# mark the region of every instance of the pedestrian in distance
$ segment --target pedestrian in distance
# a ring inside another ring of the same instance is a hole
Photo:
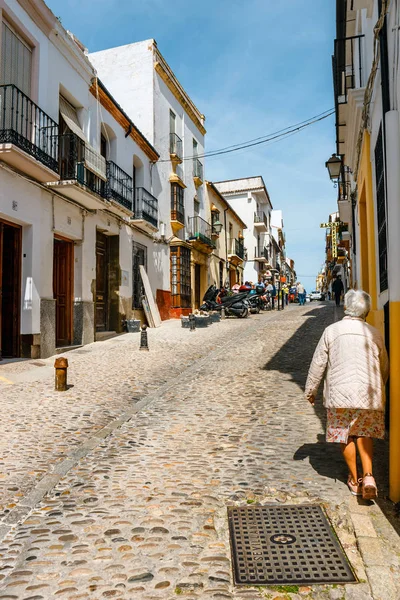
[[[327,410],[327,424],[326,441],[340,443],[343,455],[349,470],[347,484],[352,494],[367,499],[377,498],[377,487],[373,474],[373,438],[383,439],[385,432],[385,386],[389,373],[388,357],[381,333],[365,321],[371,307],[371,297],[363,290],[349,290],[345,297],[345,318],[326,328],[318,344],[311,363],[305,388],[305,397],[314,406],[316,394],[321,381],[325,374],[324,387],[324,405]],[[360,456],[363,472],[361,477],[357,471],[357,449]]]
[[[275,301],[276,289],[270,280],[266,288],[266,290],[269,294],[269,297],[271,301],[271,306],[273,310],[275,306]]]
[[[304,286],[300,283],[302,282],[298,282],[297,286],[297,290],[299,301],[299,305],[302,306],[305,304],[306,293],[305,290]]]
[[[342,280],[340,275],[338,275],[332,285],[332,291],[335,297],[336,306],[340,306],[340,301],[344,288]]]

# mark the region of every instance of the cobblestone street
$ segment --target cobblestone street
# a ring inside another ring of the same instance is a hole
[[[320,402],[315,410],[303,398],[302,389],[315,345],[326,326],[343,315],[331,303],[290,307],[282,313],[264,313],[245,320],[228,319],[192,334],[176,321],[165,322],[160,329],[149,331],[150,353],[139,352],[139,334],[128,334],[68,353],[70,389],[64,393],[54,392],[54,359],[0,365],[0,388],[3,416],[0,426],[0,510],[0,600],[87,599],[123,598],[129,600],[213,598],[217,599],[300,598],[336,600],[396,599],[400,597],[399,546],[395,515],[386,499],[386,444],[377,443],[377,477],[380,493],[378,504],[361,502],[350,495],[345,482],[348,475],[337,445],[324,443],[324,411]],[[291,586],[287,588],[239,588],[233,586],[226,511],[228,506],[257,503],[323,503],[360,582],[343,586]]]

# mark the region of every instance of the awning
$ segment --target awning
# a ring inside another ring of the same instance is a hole
[[[72,133],[78,136],[81,140],[85,142],[85,154],[84,159],[86,168],[105,181],[107,180],[106,171],[106,159],[98,153],[89,143],[80,125],[76,109],[61,95],[59,97],[59,111],[65,123]]]
[[[86,143],[88,141],[84,133],[81,128],[76,110],[64,97],[60,95],[59,100],[59,110],[62,117],[65,123],[70,130]]]

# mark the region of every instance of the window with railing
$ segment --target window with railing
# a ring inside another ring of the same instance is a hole
[[[35,158],[54,171],[58,173],[58,125],[25,94],[15,85],[0,85],[0,143],[12,143]]]
[[[254,214],[254,223],[259,224],[264,224],[267,228],[268,226],[268,221],[267,217],[264,212],[265,211],[256,211]]]
[[[382,131],[382,124],[379,131],[375,147],[375,171],[376,187],[377,209],[378,241],[379,263],[380,287],[381,292],[385,291],[388,287],[387,254],[387,235],[386,212],[386,198],[385,183],[384,160],[384,155]]]
[[[335,101],[339,104],[347,103],[349,90],[361,88],[365,85],[362,64],[362,48],[364,35],[358,35],[345,38],[336,39],[334,43],[334,54],[332,58],[334,87]]]
[[[244,259],[244,244],[242,240],[235,239],[234,242],[234,251],[235,255],[241,257],[239,258]]]
[[[183,157],[182,145],[182,141],[180,137],[175,133],[170,133],[170,154],[175,155],[179,158]]]
[[[107,197],[117,202],[131,211],[133,208],[133,179],[117,165],[112,161],[107,161]]]
[[[189,231],[190,239],[197,239],[210,246],[215,248],[215,245],[211,238],[212,230],[211,224],[206,221],[197,215],[193,217],[189,218]]]
[[[150,193],[143,187],[135,188],[134,216],[135,219],[142,219],[153,225],[154,227],[158,227],[158,200]]]
[[[191,268],[190,264],[191,260],[191,254],[190,249],[184,246],[172,246],[170,249],[171,273],[171,299],[172,307],[177,308],[189,308],[191,305]]]
[[[106,181],[98,176],[91,170],[87,167],[86,158],[87,155],[85,142],[74,133],[65,133],[59,137],[59,156],[60,180],[75,180],[90,191],[103,197],[107,197]]]
[[[195,177],[203,181],[203,166],[199,159],[195,158],[193,158],[193,177]]]
[[[171,220],[180,222],[184,224],[184,189],[176,183],[171,183]]]

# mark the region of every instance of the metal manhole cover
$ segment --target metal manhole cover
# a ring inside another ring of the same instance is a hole
[[[269,506],[228,507],[228,515],[235,583],[251,585],[348,583],[357,581],[346,556],[330,524],[321,507],[316,505],[290,506]]]

